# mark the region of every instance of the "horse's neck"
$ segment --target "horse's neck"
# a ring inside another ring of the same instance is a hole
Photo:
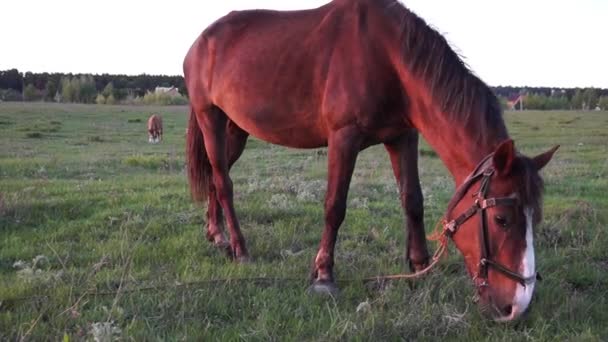
[[[452,175],[457,186],[461,184],[483,158],[492,153],[499,143],[508,137],[504,124],[498,123],[497,127],[489,127],[473,113],[467,122],[461,122],[455,123],[446,113],[430,108],[415,121],[418,129],[427,142],[431,145]],[[483,130],[483,135],[478,131]]]

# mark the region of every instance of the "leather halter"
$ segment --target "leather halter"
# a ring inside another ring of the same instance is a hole
[[[488,231],[486,209],[497,206],[517,206],[519,202],[515,197],[500,197],[486,198],[491,178],[495,171],[491,163],[493,153],[484,158],[458,189],[449,204],[446,214],[446,218],[450,217],[451,212],[464,196],[473,184],[480,180],[481,184],[478,192],[474,194],[476,197],[475,203],[467,210],[454,219],[448,222],[444,222],[444,234],[451,237],[456,233],[463,223],[478,213],[480,217],[479,231],[480,249],[479,273],[473,278],[478,279],[482,281],[475,284],[479,287],[484,287],[488,286],[488,268],[491,267],[497,271],[525,286],[532,283],[536,280],[537,275],[526,277],[518,273],[491,259],[490,250],[489,252]]]

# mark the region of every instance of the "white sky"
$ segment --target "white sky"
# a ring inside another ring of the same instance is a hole
[[[110,0],[100,1],[70,0],[3,0],[0,24],[0,70],[17,67],[20,71],[51,72],[149,74],[182,74],[181,68],[184,55],[191,44],[204,28],[219,17],[234,9],[262,8],[283,9],[314,8],[329,1],[325,0],[171,0],[158,1]],[[403,0],[405,4],[443,33],[476,73],[490,85],[581,87],[591,86],[608,88],[608,0]]]

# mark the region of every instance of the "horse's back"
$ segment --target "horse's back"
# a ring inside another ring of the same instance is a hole
[[[162,130],[162,118],[158,115],[154,114],[150,116],[148,120],[148,130],[153,131]]]
[[[365,124],[373,119],[356,117],[361,111],[370,116],[385,102],[387,82],[376,82],[380,75],[384,78],[388,71],[386,59],[382,51],[372,51],[373,42],[368,34],[367,12],[362,12],[357,5],[368,0],[339,0],[316,9],[288,12],[260,10],[232,12],[207,28],[192,46],[184,63],[184,72],[193,108],[205,109],[214,106],[221,108],[231,120],[250,134],[273,143],[295,147],[317,147],[326,145],[329,131],[358,122]]]

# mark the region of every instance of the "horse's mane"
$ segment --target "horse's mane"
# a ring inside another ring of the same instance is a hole
[[[502,119],[502,111],[499,101],[491,89],[471,71],[458,54],[451,47],[443,36],[397,0],[375,0],[371,2],[382,6],[386,15],[393,19],[399,25],[402,55],[410,73],[426,84],[433,100],[446,115],[452,120],[467,124],[473,121],[502,131],[506,136],[506,128]],[[498,132],[486,132],[482,129],[479,133],[482,141],[486,139],[484,134],[493,134]]]

